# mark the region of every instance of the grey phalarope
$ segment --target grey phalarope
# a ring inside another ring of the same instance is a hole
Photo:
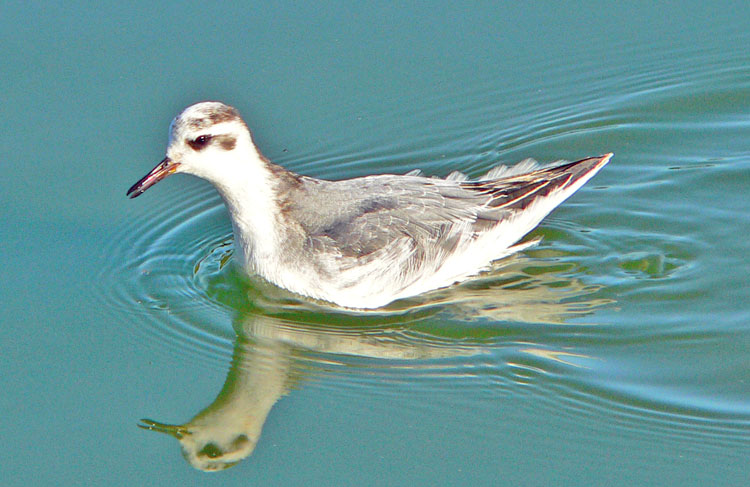
[[[395,300],[416,295],[465,280],[487,268],[491,262],[531,245],[517,242],[539,224],[541,220],[591,178],[611,159],[612,154],[543,166],[529,159],[511,168],[499,165],[474,182],[456,171],[444,179],[424,177],[418,170],[402,175],[377,175],[337,181],[323,180],[296,174],[270,162],[255,145],[250,131],[236,109],[222,103],[208,101],[189,106],[172,121],[166,158],[127,191],[132,199],[172,173],[188,173],[206,180],[217,189],[231,217],[236,253],[244,269],[293,292],[348,308],[377,309]]]

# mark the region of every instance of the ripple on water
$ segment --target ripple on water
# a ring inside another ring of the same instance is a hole
[[[282,363],[293,362],[288,373],[294,380],[330,394],[388,397],[390,401],[413,402],[414,395],[440,399],[420,402],[416,409],[440,415],[473,397],[479,401],[466,407],[491,407],[494,401],[527,396],[541,410],[569,415],[614,416],[617,423],[634,431],[679,435],[692,439],[708,437],[720,443],[722,430],[741,420],[725,411],[717,421],[716,412],[665,400],[662,391],[609,383],[608,360],[600,346],[612,338],[606,326],[596,325],[588,316],[613,302],[599,286],[584,283],[580,277],[586,275],[586,241],[590,237],[575,225],[553,219],[539,232],[551,242],[501,262],[495,271],[457,287],[394,304],[384,312],[356,313],[305,303],[269,285],[249,280],[230,264],[231,240],[220,201],[204,188],[188,192],[167,212],[138,216],[108,252],[120,266],[107,269],[105,280],[118,276],[117,284],[105,298],[133,323],[137,339],[183,356],[187,354],[221,368],[238,350],[231,351],[235,333],[249,339],[255,348],[275,344],[270,350],[283,355]],[[280,358],[272,357],[260,363],[276,368]]]
[[[207,299],[195,277],[200,268],[224,261],[229,248],[230,236],[220,200],[211,189],[204,185],[189,183],[179,188],[168,186],[161,188],[163,200],[171,203],[165,207],[142,205],[129,216],[129,220],[114,237],[111,246],[106,250],[107,259],[100,278],[107,286],[99,290],[104,300],[132,325],[127,327],[127,331],[134,334],[139,342],[160,348],[167,348],[180,355],[184,354],[200,356],[217,365],[224,364],[231,351],[232,334],[231,327],[223,326],[221,318],[222,308]]]
[[[456,166],[475,176],[502,160],[511,162],[531,154],[548,161],[562,147],[581,156],[615,149],[616,157],[602,174],[533,233],[545,239],[539,246],[499,263],[495,270],[468,283],[396,303],[380,312],[355,313],[305,302],[269,285],[246,278],[231,263],[231,230],[219,198],[205,184],[165,186],[155,198],[171,203],[158,212],[150,204],[135,210],[106,251],[107,263],[100,280],[103,300],[134,326],[128,328],[140,342],[183,356],[187,354],[222,368],[243,350],[233,349],[237,334],[248,339],[250,349],[267,348],[293,363],[289,375],[333,396],[386,396],[418,412],[443,415],[460,405],[478,409],[473,430],[479,435],[500,401],[524,398],[542,414],[569,416],[571,426],[582,416],[609,433],[640,435],[660,441],[670,438],[710,446],[748,445],[748,436],[732,434],[750,423],[748,404],[727,401],[670,386],[669,370],[651,372],[643,381],[640,374],[650,366],[648,358],[624,351],[647,346],[668,348],[680,340],[696,339],[695,330],[677,327],[659,308],[701,295],[706,270],[703,258],[710,243],[703,241],[700,225],[684,214],[701,210],[701,200],[677,201],[672,192],[706,178],[725,177],[720,162],[708,156],[659,155],[638,151],[638,137],[664,137],[695,121],[680,111],[697,91],[715,106],[720,117],[746,130],[746,122],[734,113],[735,95],[704,88],[707,76],[737,76],[732,67],[684,72],[656,65],[636,73],[581,73],[581,91],[562,99],[555,94],[553,81],[531,104],[521,104],[513,93],[466,92],[464,118],[444,116],[457,105],[434,103],[422,113],[374,114],[367,123],[387,124],[396,118],[438,127],[405,140],[396,138],[364,148],[354,137],[334,141],[317,153],[285,159],[286,166],[315,176],[352,175],[367,172],[405,172],[416,167],[443,175]],[[628,83],[626,95],[607,96],[607,82]],[[669,113],[669,120],[648,120],[642,114]],[[651,324],[636,323],[651,311],[655,317]]]

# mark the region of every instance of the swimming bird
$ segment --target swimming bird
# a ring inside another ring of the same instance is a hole
[[[215,186],[228,211],[232,224],[236,256],[244,270],[290,291],[347,308],[368,309],[383,307],[391,302],[463,281],[487,269],[491,263],[536,242],[515,244],[540,223],[543,218],[576,191],[608,162],[613,154],[542,166],[529,159],[511,168],[498,166],[476,181],[456,172],[443,179],[426,177],[416,170],[402,175],[375,175],[335,181],[300,175],[274,164],[259,151],[248,127],[236,109],[221,102],[207,101],[189,106],[171,121],[166,157],[126,192],[134,199],[157,182],[174,173],[187,173],[203,179]]]

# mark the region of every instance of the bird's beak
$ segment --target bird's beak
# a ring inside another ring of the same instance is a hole
[[[190,434],[186,427],[179,425],[172,425],[158,422],[145,418],[144,418],[136,425],[140,428],[151,431],[154,431],[167,434],[180,440],[186,435]]]
[[[162,161],[147,174],[130,188],[127,192],[127,196],[134,198],[146,191],[147,189],[166,177],[175,172],[179,165],[179,163],[173,162],[169,157],[165,157]]]

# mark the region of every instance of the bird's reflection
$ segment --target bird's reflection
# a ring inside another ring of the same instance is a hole
[[[488,352],[486,342],[472,339],[472,323],[496,323],[499,329],[506,322],[563,324],[569,317],[585,314],[606,301],[593,298],[595,289],[584,286],[576,279],[561,279],[555,271],[529,271],[523,258],[505,262],[503,279],[476,280],[468,285],[437,291],[418,300],[399,303],[382,312],[357,313],[331,309],[292,299],[275,288],[254,288],[249,299],[255,303],[253,310],[238,310],[234,322],[236,337],[231,366],[223,387],[214,401],[191,420],[181,425],[164,424],[150,419],[141,419],[140,428],[169,434],[180,442],[184,456],[197,470],[212,471],[228,468],[251,454],[259,440],[263,426],[272,407],[302,375],[316,367],[309,357],[316,354],[319,365],[344,356],[390,361],[435,360],[450,357],[467,357]],[[430,326],[449,314],[453,323],[457,317],[461,324],[448,334],[440,333],[440,326]],[[403,333],[415,326],[419,326],[419,333]],[[303,368],[299,362],[304,354],[307,358]]]
[[[208,471],[227,468],[252,453],[259,438],[267,416],[275,402],[287,392],[289,386],[300,373],[294,362],[300,351],[306,351],[381,359],[416,360],[480,353],[482,348],[429,343],[406,343],[393,335],[393,327],[359,329],[355,331],[325,328],[313,324],[301,325],[262,315],[249,314],[242,317],[234,327],[238,333],[235,343],[232,364],[222,389],[215,401],[184,425],[170,425],[147,419],[141,420],[141,428],[170,434],[180,442],[184,456],[195,468]]]

